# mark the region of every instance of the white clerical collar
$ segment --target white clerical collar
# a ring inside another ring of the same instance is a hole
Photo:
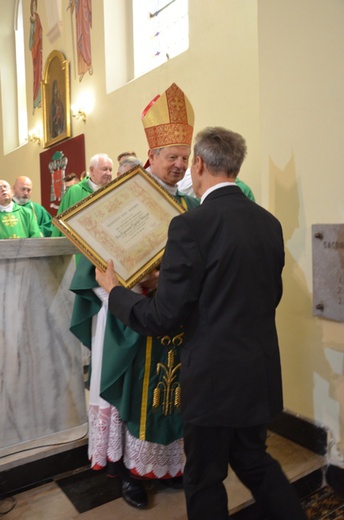
[[[236,186],[236,183],[234,182],[230,182],[226,181],[226,182],[219,183],[211,187],[202,195],[200,203],[202,204],[207,196],[212,192],[220,188],[227,186]]]
[[[100,185],[96,185],[91,179],[90,177],[88,180],[88,183],[93,192],[97,190],[102,186]]]
[[[0,211],[3,212],[11,212],[13,209],[13,204],[14,204],[12,200],[8,206],[4,206],[0,205]]]
[[[168,191],[169,194],[173,196],[176,196],[178,190],[178,186],[177,185],[173,186],[167,184],[154,174],[151,170],[150,166],[145,170],[162,186],[163,186],[166,191]]]

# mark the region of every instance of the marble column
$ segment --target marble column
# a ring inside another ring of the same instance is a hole
[[[87,422],[81,350],[81,345],[69,331],[74,295],[68,290],[75,269],[74,258],[75,248],[65,237],[61,238],[40,238],[0,240],[0,276],[1,298],[0,323],[0,450],[59,432],[74,428]]]

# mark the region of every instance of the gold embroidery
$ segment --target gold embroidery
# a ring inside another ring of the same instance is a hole
[[[181,197],[181,203],[184,208],[184,209],[188,210],[188,206],[187,205],[184,197]]]
[[[170,123],[182,123],[184,124],[188,122],[188,116],[186,98],[183,92],[179,88],[176,84],[172,84],[170,88],[166,90],[166,96],[167,102],[169,109]]]
[[[179,408],[181,404],[180,391],[180,385],[179,381],[176,381],[179,370],[180,372],[181,363],[176,363],[175,360],[176,348],[181,346],[183,342],[183,337],[184,333],[179,334],[171,339],[169,336],[164,336],[161,340],[161,344],[164,346],[172,346],[167,355],[167,365],[159,362],[157,365],[157,374],[163,373],[162,380],[159,381],[153,393],[153,409],[157,410],[161,405],[162,409],[162,414],[166,416],[172,414],[174,408]]]
[[[18,218],[13,215],[9,214],[10,215],[7,215],[2,218],[2,222],[5,226],[9,227],[13,227],[17,225],[18,221]]]
[[[193,133],[194,115],[193,109],[188,99],[183,92],[174,82],[161,96],[156,96],[143,111],[142,120],[149,146],[150,149],[154,149],[169,146],[175,146],[180,145],[191,146]]]
[[[167,123],[169,124],[163,124],[159,126],[146,129],[146,135],[151,148],[156,148],[169,146],[173,146],[177,140],[177,145],[181,144],[187,146],[192,139],[193,129],[192,127],[186,127],[182,124]]]
[[[140,440],[145,440],[146,436],[147,411],[148,394],[149,386],[149,381],[151,361],[152,353],[152,337],[147,337],[146,342],[146,350],[145,369],[143,381],[142,395],[141,406],[141,412],[140,427],[139,436]]]

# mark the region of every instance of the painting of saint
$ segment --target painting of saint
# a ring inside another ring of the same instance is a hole
[[[42,86],[43,125],[43,143],[44,149],[71,136],[70,113],[70,96],[69,73],[69,62],[61,51],[53,50],[49,55],[44,66]]]
[[[52,98],[50,108],[50,134],[52,138],[54,138],[62,134],[65,130],[65,112],[57,80],[55,79],[52,85]]]
[[[30,9],[30,25],[29,48],[32,54],[33,70],[33,113],[36,108],[41,106],[41,91],[42,69],[42,27],[39,16],[37,12],[37,0],[31,0]]]
[[[71,9],[72,15],[75,10],[76,30],[76,40],[78,69],[79,81],[81,81],[85,73],[93,74],[91,47],[92,10],[92,0],[69,0],[69,4],[67,9]]]

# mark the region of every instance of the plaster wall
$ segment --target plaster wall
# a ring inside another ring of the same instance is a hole
[[[344,133],[344,71],[342,64],[344,37],[342,26],[344,7],[342,0],[189,0],[190,30],[190,45],[187,51],[156,69],[110,93],[106,92],[104,25],[103,1],[97,0],[93,4],[92,43],[93,75],[86,74],[80,83],[76,70],[73,34],[74,21],[61,3],[61,35],[52,43],[44,36],[43,60],[53,48],[62,51],[70,61],[71,87],[71,105],[87,94],[95,100],[93,110],[88,114],[86,123],[72,118],[72,136],[85,133],[86,161],[96,152],[106,152],[116,161],[116,156],[126,149],[135,150],[142,160],[146,160],[147,146],[140,118],[141,112],[152,98],[175,82],[186,92],[195,110],[195,132],[208,125],[222,125],[242,133],[248,143],[248,156],[239,175],[252,188],[258,203],[267,208],[281,220],[284,229],[286,249],[286,265],[284,273],[284,296],[278,310],[278,321],[284,381],[285,407],[292,412],[329,427],[332,441],[331,458],[334,463],[344,466],[344,324],[312,317],[312,269],[311,226],[315,223],[342,223],[344,215],[344,177],[341,172],[344,159],[342,141]],[[3,119],[12,116],[5,110],[0,113],[0,176],[12,182],[17,175],[25,173],[34,180],[34,200],[40,202],[39,146],[30,142],[8,154],[3,154]],[[40,124],[42,116],[41,108],[33,114],[29,108],[32,95],[32,68],[30,50],[26,47],[28,117],[29,129]],[[47,1],[37,4],[43,27],[49,27],[46,12]],[[25,39],[28,43],[29,2],[24,2]],[[1,10],[14,8],[15,0],[0,0]],[[0,33],[7,34],[2,24],[8,23],[8,15],[0,18]],[[112,52],[122,52],[116,44]]]

